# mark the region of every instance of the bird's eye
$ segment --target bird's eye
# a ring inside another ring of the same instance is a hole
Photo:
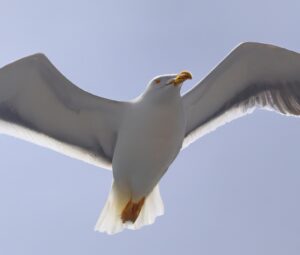
[[[161,83],[160,82],[160,79],[156,79],[155,82],[157,84]]]

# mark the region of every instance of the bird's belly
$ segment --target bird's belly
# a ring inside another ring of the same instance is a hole
[[[149,118],[135,118],[134,122],[127,123],[126,128],[123,128],[123,132],[119,135],[113,159],[113,172],[115,181],[129,190],[132,196],[137,198],[145,196],[153,189],[174,159],[180,150],[182,144],[184,133],[184,122],[177,113],[165,115],[162,113]]]

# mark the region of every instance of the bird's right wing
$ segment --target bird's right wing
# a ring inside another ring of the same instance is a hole
[[[122,118],[127,107],[127,103],[114,101],[92,95],[78,88],[63,76],[51,63],[43,54],[37,54],[22,59],[6,66],[0,69],[0,133],[11,135],[57,151],[64,154],[104,168],[111,169],[111,165],[115,144]]]
[[[296,116],[300,115],[300,54],[276,46],[259,43],[251,43],[242,43],[230,53],[205,79],[200,82],[191,90],[183,96],[184,107],[187,115],[187,124],[185,137],[183,147],[187,146],[202,136],[231,121],[253,111],[256,108],[262,108],[276,111],[282,114]]]

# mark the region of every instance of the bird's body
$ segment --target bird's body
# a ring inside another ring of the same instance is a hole
[[[204,79],[184,95],[180,95],[180,89],[183,82],[192,78],[190,73],[185,71],[177,74],[159,76],[150,81],[145,92],[134,101],[122,102],[107,99],[92,95],[78,88],[62,75],[43,54],[33,55],[10,64],[0,69],[0,133],[11,135],[49,148],[70,156],[101,167],[113,170],[113,183],[107,201],[96,225],[95,230],[111,234],[119,232],[125,228],[137,229],[145,225],[152,224],[157,216],[162,215],[164,210],[158,187],[158,183],[180,150],[204,135],[232,120],[250,113],[257,107],[275,111],[288,116],[300,116],[300,57],[298,53],[274,46],[260,43],[243,43],[238,46]]]
[[[108,199],[108,206],[110,206],[109,215],[107,220],[107,214],[102,214],[96,226],[101,230],[107,230],[106,224],[103,226],[104,222],[112,222],[113,230],[109,229],[108,232],[117,231],[121,228],[119,214],[124,223],[129,220],[133,222],[131,228],[140,228],[141,222],[135,222],[141,210],[146,206],[156,208],[156,210],[147,209],[149,214],[144,216],[151,224],[154,221],[155,217],[163,213],[163,208],[162,203],[154,204],[161,201],[157,185],[156,191],[152,192],[159,181],[177,155],[181,148],[184,137],[186,124],[182,100],[180,93],[180,87],[175,89],[170,86],[158,90],[149,88],[148,90],[130,104],[124,114],[120,132],[117,137],[112,165],[114,181],[111,193],[115,195],[115,199]],[[149,199],[151,193],[156,197]],[[164,122],[163,126],[156,124]],[[141,211],[142,216],[147,212]],[[131,209],[136,205],[136,210]],[[115,217],[111,218],[113,214]]]
[[[117,139],[113,161],[113,174],[115,183],[123,187],[125,186],[132,199],[136,201],[146,196],[151,192],[177,155],[181,148],[184,137],[185,127],[184,115],[182,101],[179,90],[167,87],[165,92],[155,91],[152,93],[146,93],[140,98],[130,105],[122,124],[122,128]],[[154,123],[166,123],[162,126],[158,125]]]

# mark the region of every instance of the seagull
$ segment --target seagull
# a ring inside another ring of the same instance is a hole
[[[164,213],[164,207],[160,194],[158,184],[180,151],[196,140],[228,122],[252,112],[257,108],[272,110],[287,116],[300,116],[300,55],[295,52],[272,45],[252,42],[247,42],[239,45],[204,78],[185,94],[181,95],[180,91],[183,83],[193,77],[189,71],[183,71],[177,74],[160,75],[151,80],[142,94],[133,100],[125,102],[111,100],[93,95],[77,87],[60,73],[44,54],[39,53],[29,56],[0,68],[0,133],[16,137],[56,151],[99,167],[112,170],[114,179],[108,197],[94,230],[114,234],[126,229],[138,229],[142,226],[152,224],[156,218]]]

